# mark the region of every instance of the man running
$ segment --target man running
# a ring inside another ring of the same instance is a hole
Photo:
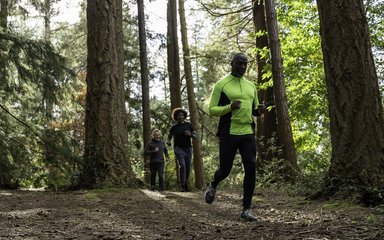
[[[243,209],[240,217],[249,221],[255,221],[258,219],[250,213],[250,208],[255,186],[256,170],[256,149],[255,126],[253,116],[258,116],[266,109],[264,104],[259,105],[256,86],[253,82],[246,80],[243,76],[246,70],[248,61],[247,56],[242,53],[236,53],[233,57],[231,63],[231,73],[216,83],[212,92],[209,107],[209,115],[220,117],[219,122],[217,135],[220,139],[219,154],[220,157],[219,166],[214,175],[209,187],[205,193],[205,201],[210,205],[215,199],[216,189],[220,182],[228,176],[231,170],[237,150],[239,150],[241,156],[245,174],[243,182],[244,193],[243,198]]]

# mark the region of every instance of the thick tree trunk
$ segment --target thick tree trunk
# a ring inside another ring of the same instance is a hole
[[[273,157],[278,155],[272,150],[275,144],[278,144],[277,137],[277,124],[275,108],[274,107],[270,110],[265,112],[261,117],[257,118],[258,157],[257,168],[259,172],[263,172],[264,165],[272,161]],[[272,80],[268,77],[265,77],[265,72],[264,68],[267,64],[264,49],[269,49],[267,31],[265,13],[264,0],[253,0],[253,20],[256,34],[256,46],[258,50],[256,58],[257,60],[257,68],[258,76],[257,80],[259,84],[264,84]],[[274,103],[273,87],[269,87],[266,89],[261,89],[258,94],[260,102],[270,103]],[[262,33],[262,35],[258,34]]]
[[[142,83],[142,99],[143,121],[143,135],[144,145],[145,147],[151,138],[151,133],[150,110],[149,85],[148,73],[147,54],[146,37],[145,24],[144,5],[143,0],[137,0],[138,8],[138,15],[139,33],[140,55],[141,85]],[[144,167],[145,179],[146,183],[150,183],[149,164],[149,157],[146,155],[144,155]]]
[[[272,69],[273,82],[276,105],[278,136],[283,152],[283,156],[287,164],[286,172],[285,172],[287,180],[294,180],[296,170],[298,169],[296,151],[294,144],[291,125],[288,111],[287,100],[284,81],[282,61],[277,22],[274,0],[266,0],[265,4],[269,44],[271,53]]]
[[[196,100],[195,101],[194,85],[192,75],[192,70],[191,66],[190,53],[188,41],[187,28],[185,14],[184,4],[184,0],[179,0],[179,13],[180,17],[181,33],[183,49],[184,68],[186,81],[187,85],[188,99],[191,123],[200,136],[200,131],[199,118]],[[201,138],[193,139],[193,160],[195,176],[195,187],[199,189],[203,188],[204,181],[203,172],[203,163],[201,151]]]
[[[351,191],[361,194],[370,188],[384,188],[384,127],[383,108],[380,96],[378,82],[372,54],[367,21],[362,0],[340,1],[328,1],[318,0],[322,46],[324,58],[325,75],[328,93],[331,139],[332,143],[332,154],[331,165],[328,173],[326,191],[327,195],[337,194],[344,196],[352,196]]]
[[[99,0],[89,0],[87,3],[87,18],[88,36],[87,41],[88,53],[86,109],[85,126],[85,141],[84,164],[81,179],[81,185],[90,187],[106,185],[125,185],[134,183],[134,177],[128,157],[128,144],[127,115],[125,110],[123,74],[123,49],[122,26],[122,0],[116,0],[109,1]]]
[[[177,4],[176,0],[168,0],[167,11],[167,21],[168,25],[167,28],[167,45],[168,63],[169,85],[170,89],[171,105],[171,110],[178,107],[182,107],[181,89],[180,72],[180,68],[179,61],[180,63],[177,30]]]

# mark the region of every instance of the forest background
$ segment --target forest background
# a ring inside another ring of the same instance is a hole
[[[87,138],[85,129],[87,84],[87,30],[86,1],[80,2],[79,21],[70,24],[66,21],[52,24],[51,18],[67,10],[58,8],[60,1],[13,1],[1,0],[0,67],[2,79],[0,86],[0,186],[14,188],[65,188],[84,183],[84,169],[88,162],[83,157]],[[287,159],[284,153],[284,145],[274,132],[267,140],[259,135],[259,147],[257,187],[274,187],[287,189],[302,194],[309,194],[321,189],[331,166],[332,152],[331,127],[320,32],[320,22],[316,2],[281,0],[276,3],[279,39],[284,75],[286,102],[295,150],[294,177],[291,170],[287,170]],[[207,104],[213,84],[230,70],[230,59],[234,52],[244,52],[251,58],[246,76],[258,84],[262,95],[274,86],[269,47],[257,48],[255,39],[266,35],[266,31],[255,31],[253,9],[254,1],[195,1],[190,6],[186,0],[186,9],[194,97],[198,111],[202,168],[195,167],[191,182],[197,188],[202,188],[212,176],[218,161],[218,144],[215,134],[218,120],[207,115]],[[136,178],[142,183],[147,183],[146,164],[142,149],[148,137],[145,125],[145,111],[149,111],[151,129],[159,128],[165,136],[172,124],[171,112],[173,107],[171,102],[172,88],[170,81],[169,36],[153,31],[146,31],[150,109],[144,106],[139,34],[139,19],[136,1],[123,1],[124,79],[124,105],[127,119],[126,126],[128,137],[128,161]],[[384,94],[384,39],[383,0],[363,1],[369,28],[371,45],[381,98]],[[183,59],[180,53],[180,94],[183,107],[191,111]],[[222,185],[232,189],[242,185],[242,167],[240,161],[236,161],[231,175]],[[175,161],[171,161],[166,168],[166,189],[177,189],[177,170]],[[262,97],[263,101],[270,103],[269,112],[275,111],[275,98]],[[113,180],[106,178],[101,185],[116,185]],[[264,59],[266,63],[262,70],[258,64],[259,58]],[[145,21],[150,21],[153,15],[146,11]],[[40,13],[32,18],[31,12]],[[180,31],[178,26],[173,33]],[[375,192],[380,190],[373,185]],[[266,81],[257,81],[258,77]]]

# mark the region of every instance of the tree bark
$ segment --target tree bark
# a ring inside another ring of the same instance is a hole
[[[44,38],[46,42],[50,42],[51,36],[51,28],[50,24],[51,18],[51,0],[44,0],[44,34]]]
[[[87,0],[87,21],[88,33],[87,37],[88,57],[87,75],[86,79],[87,85],[85,127],[85,141],[84,164],[81,176],[81,185],[88,187],[126,185],[130,185],[135,183],[134,176],[128,157],[128,144],[127,115],[125,109],[124,95],[123,54],[122,17],[122,0],[116,0],[106,1],[102,0]]]
[[[179,0],[179,9],[180,21],[183,52],[184,68],[187,87],[188,99],[189,108],[190,114],[190,120],[193,127],[197,132],[199,136],[201,131],[200,132],[199,118],[195,94],[194,91],[194,84],[192,76],[192,69],[191,64],[190,51],[188,42],[187,27],[185,15],[184,0]],[[193,140],[193,161],[195,176],[195,187],[198,189],[202,189],[204,183],[203,170],[203,163],[201,151],[201,140],[199,137]]]
[[[384,187],[384,126],[383,107],[378,84],[378,79],[375,68],[372,53],[367,20],[362,0],[340,1],[329,1],[317,0],[320,19],[320,29],[325,71],[325,77],[328,93],[332,153],[331,164],[326,179],[327,185],[324,190],[325,195],[338,195],[346,197],[356,194],[363,194],[371,189]]]
[[[267,111],[261,116],[257,118],[258,157],[257,168],[258,172],[262,172],[265,165],[272,161],[273,157],[277,157],[276,153],[272,151],[274,145],[279,143],[277,137],[277,124],[275,108],[274,106],[271,110]],[[253,0],[253,20],[255,28],[257,54],[256,58],[257,62],[257,80],[259,84],[264,84],[272,80],[268,77],[265,78],[264,69],[267,64],[267,58],[263,52],[265,49],[269,49],[267,32],[265,12],[264,0]],[[273,87],[269,87],[266,89],[261,89],[258,94],[260,102],[268,103],[268,105],[275,102],[273,94]]]
[[[168,0],[167,11],[167,55],[168,63],[167,67],[168,67],[169,82],[171,105],[171,110],[172,110],[178,107],[182,107],[181,88],[179,57],[179,52],[177,32],[177,4],[176,0]],[[176,167],[177,182],[179,182],[179,169],[180,168]],[[177,160],[175,158],[175,166],[178,166]]]
[[[142,87],[142,95],[143,125],[143,135],[144,147],[151,139],[151,133],[150,110],[149,86],[148,71],[147,54],[146,37],[145,24],[144,5],[143,0],[137,0],[138,8],[138,14],[139,34],[140,56],[141,83]],[[150,183],[149,164],[149,157],[144,154],[144,167],[145,179],[146,183]]]
[[[170,89],[171,103],[171,110],[178,107],[182,107],[181,89],[180,72],[180,68],[179,61],[180,63],[177,30],[177,4],[176,0],[168,0],[167,11],[167,45],[168,65],[169,85]]]
[[[280,141],[283,152],[283,156],[286,161],[286,176],[287,180],[294,181],[295,176],[298,169],[296,151],[294,144],[291,125],[288,111],[287,100],[284,81],[283,68],[279,38],[275,6],[274,0],[266,0],[265,3],[268,36],[271,55],[274,95],[276,103],[277,124],[278,132],[278,137]]]
[[[2,32],[4,32],[8,31],[8,20],[9,10],[8,12],[9,6],[9,1],[7,0],[1,0],[0,3],[0,28],[2,28]],[[0,86],[6,86],[8,81],[8,75],[9,77],[7,63],[7,59],[0,58],[0,73],[3,79],[3,81],[1,81]],[[5,47],[7,43],[3,40],[0,40],[0,50],[5,51],[7,47]]]
[[[7,21],[8,15],[8,11],[9,5],[8,0],[1,0],[0,3],[0,27],[4,29],[2,30],[5,31],[8,27],[8,19]]]

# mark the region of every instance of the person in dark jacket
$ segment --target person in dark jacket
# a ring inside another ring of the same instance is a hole
[[[189,191],[188,185],[187,185],[190,172],[190,168],[192,159],[192,151],[191,138],[196,139],[197,134],[190,122],[184,121],[187,117],[187,112],[181,108],[175,108],[172,112],[172,117],[176,122],[171,128],[168,136],[167,145],[170,146],[172,137],[174,138],[174,152],[179,166],[180,182],[181,191],[184,192]]]
[[[164,158],[164,154],[167,162],[169,159],[169,157],[167,148],[165,144],[161,139],[161,134],[160,130],[156,129],[154,129],[152,133],[152,140],[146,145],[145,150],[145,154],[150,156],[150,165],[151,185],[151,189],[155,191],[156,180],[156,176],[158,173],[159,181],[159,191],[164,191],[164,165],[165,163]]]

